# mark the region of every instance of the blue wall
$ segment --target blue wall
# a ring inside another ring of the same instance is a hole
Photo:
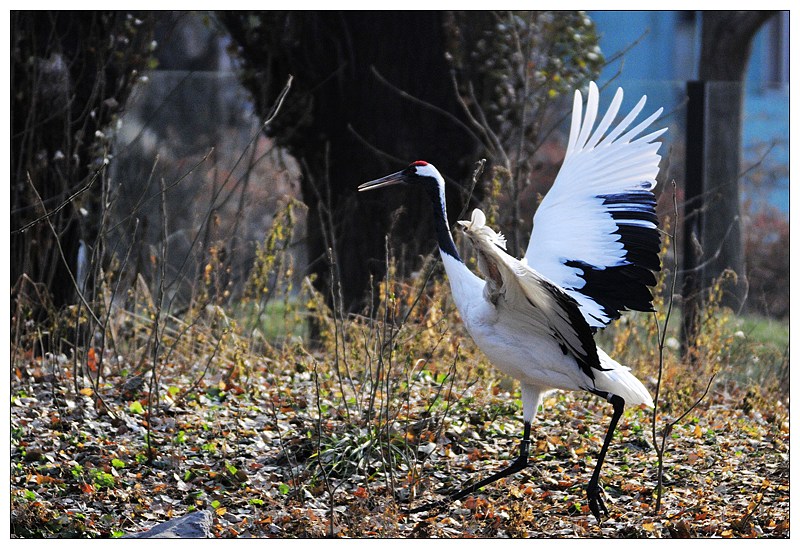
[[[621,59],[609,64],[600,76],[599,83],[606,83],[621,70],[610,87],[622,86],[626,92],[626,104],[630,104],[642,95],[648,95],[648,106],[663,106],[666,113],[674,112],[666,121],[678,131],[671,131],[672,136],[682,132],[684,111],[680,107],[684,99],[685,81],[697,78],[701,14],[696,12],[660,11],[588,11],[589,15],[595,23],[600,37],[600,47],[607,59],[639,40]],[[747,76],[744,110],[743,149],[743,170],[757,162],[771,171],[771,176],[776,182],[768,189],[743,188],[743,197],[761,204],[768,204],[788,213],[789,117],[788,83],[776,86],[768,81],[771,75],[767,69],[770,55],[775,55],[770,50],[769,33],[776,30],[764,25],[754,40]],[[780,52],[780,63],[788,64],[788,31],[784,30],[784,51]]]
[[[616,53],[624,50],[641,37],[640,41],[624,55],[624,60],[618,60],[605,68],[602,80],[606,80],[611,77],[622,67],[622,75],[627,80],[672,80],[677,78],[686,79],[690,78],[691,74],[683,74],[679,76],[675,66],[675,39],[678,22],[678,13],[673,11],[662,12],[644,11],[589,11],[589,15],[595,23],[600,35],[600,46],[607,58]]]

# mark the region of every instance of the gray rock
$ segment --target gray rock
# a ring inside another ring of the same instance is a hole
[[[193,512],[184,516],[173,519],[157,525],[146,531],[130,534],[123,537],[127,538],[212,538],[211,529],[213,522],[212,513],[207,510]]]

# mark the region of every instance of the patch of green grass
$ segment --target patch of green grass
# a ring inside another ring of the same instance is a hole
[[[788,347],[789,341],[789,328],[788,321],[773,319],[756,315],[744,315],[737,318],[736,323],[745,336],[751,340],[765,346],[777,349],[784,350]]]
[[[254,330],[258,330],[267,342],[282,342],[288,339],[298,338],[302,340],[306,339],[308,335],[308,325],[305,315],[301,310],[301,305],[293,300],[279,300],[269,300],[263,305],[252,302],[235,305],[233,316],[241,319],[246,326],[252,326]]]

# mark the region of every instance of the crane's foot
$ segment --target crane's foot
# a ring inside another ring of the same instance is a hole
[[[457,492],[447,495],[443,495],[443,498],[437,501],[431,502],[407,511],[408,514],[412,514],[430,511],[433,510],[438,509],[458,500],[479,488],[481,486],[473,485]]]
[[[451,501],[447,498],[436,502],[433,502],[414,508],[407,511],[408,514],[413,514],[418,513],[425,512],[441,507]]]
[[[417,513],[432,510],[458,500],[476,491],[485,486],[522,470],[528,465],[529,441],[523,441],[521,455],[508,467],[479,482],[473,484],[455,493],[450,494],[440,501],[432,502],[408,511],[409,514]]]
[[[590,481],[586,488],[588,501],[590,510],[598,522],[601,522],[601,513],[608,517],[608,511],[602,497],[602,490],[597,482]]]
[[[458,500],[467,495],[476,491],[485,486],[522,470],[528,466],[528,459],[530,448],[530,437],[531,423],[526,421],[524,425],[524,431],[522,440],[520,444],[520,453],[516,460],[508,467],[478,482],[474,483],[459,491],[446,496],[445,498],[437,502],[432,502],[416,508],[409,510],[408,514],[418,513],[432,510]]]

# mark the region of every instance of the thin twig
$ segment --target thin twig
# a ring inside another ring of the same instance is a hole
[[[652,426],[653,445],[657,453],[658,462],[656,496],[654,511],[657,515],[660,511],[663,489],[664,456],[666,449],[667,440],[673,428],[701,403],[708,393],[717,373],[712,374],[702,395],[676,419],[670,422],[663,428],[660,445],[658,441],[657,428],[657,421],[664,362],[664,353],[668,322],[673,308],[677,275],[677,243],[676,234],[678,223],[678,213],[675,187],[675,183],[673,179],[673,205],[675,217],[672,236],[673,254],[676,262],[673,277],[668,307],[663,328],[659,327],[658,318],[654,315],[659,335],[658,348],[659,363],[657,380],[655,392]]]
[[[474,133],[470,127],[465,124],[454,115],[442,108],[420,99],[410,94],[404,90],[386,80],[373,65],[370,68],[373,74],[375,75],[379,82],[385,85],[394,91],[403,98],[409,101],[424,107],[443,116],[461,128],[478,143],[482,143],[482,140]]]
[[[167,224],[165,183],[162,177],[160,181],[161,192],[160,211],[162,217],[161,230],[161,248],[160,267],[161,271],[154,314],[154,321],[152,333],[152,355],[151,374],[149,382],[149,387],[146,431],[147,441],[148,464],[152,464],[155,457],[153,446],[153,431],[152,427],[153,421],[153,411],[158,399],[158,367],[161,344],[159,329],[162,318],[162,308],[164,300],[167,256],[167,237],[168,231]]]
[[[72,202],[91,187],[97,178],[104,170],[106,166],[104,166],[97,171],[96,171],[87,184],[82,187],[62,202],[59,206],[48,212],[38,192],[36,193],[39,198],[40,206],[45,210],[45,214],[39,217],[22,227],[22,228],[11,231],[11,235],[22,233],[42,221],[51,217],[59,212]]]

